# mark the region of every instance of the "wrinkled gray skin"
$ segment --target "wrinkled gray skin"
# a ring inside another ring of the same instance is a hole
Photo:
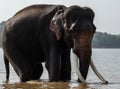
[[[32,80],[39,79],[43,71],[43,68],[41,62],[45,62],[46,67],[48,71],[50,81],[63,81],[70,80],[71,73],[70,60],[70,49],[73,48],[73,52],[79,57],[79,67],[81,74],[82,75],[84,79],[86,79],[88,71],[90,61],[91,57],[91,45],[92,39],[96,29],[93,23],[94,16],[94,12],[90,8],[84,7],[74,6],[66,7],[62,5],[34,5],[25,8],[21,10],[8,20],[5,24],[2,40],[2,45],[4,52],[4,59],[6,67],[7,72],[6,81],[8,81],[9,77],[9,62],[10,62],[18,76],[19,76],[21,81],[24,82],[30,80]]]
[[[96,29],[95,25],[93,23],[94,16],[94,12],[89,8],[85,7],[72,6],[70,7],[65,9],[58,12],[53,18],[52,24],[51,27],[52,30],[55,31],[58,41],[60,39],[62,35],[66,35],[64,37],[65,41],[69,44],[72,49],[73,47],[73,51],[79,58],[79,68],[80,72],[84,79],[86,79],[88,71],[90,61],[91,57],[91,45],[92,39]],[[64,34],[61,33],[64,31]]]

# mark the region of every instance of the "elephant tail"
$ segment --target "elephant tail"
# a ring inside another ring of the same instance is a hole
[[[6,71],[6,84],[9,80],[9,76],[10,72],[9,66],[9,62],[6,56],[4,54],[4,60]]]

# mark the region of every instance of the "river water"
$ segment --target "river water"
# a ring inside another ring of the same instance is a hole
[[[37,81],[30,81],[26,83],[19,83],[19,79],[18,77],[12,68],[13,67],[9,67],[11,68],[10,76],[10,80],[9,84],[5,84],[4,82],[5,80],[5,76],[6,74],[3,59],[3,53],[1,47],[0,49],[0,89],[120,89],[120,49],[92,49],[92,57],[95,64],[97,68],[102,75],[109,83],[110,84],[102,84],[102,83],[96,76],[90,68],[89,71],[87,79],[88,84],[85,84],[77,83],[77,77],[75,73],[72,73],[72,80],[69,82],[54,82],[52,83],[48,82],[48,74],[45,68],[44,71],[44,72],[41,78],[41,80]]]

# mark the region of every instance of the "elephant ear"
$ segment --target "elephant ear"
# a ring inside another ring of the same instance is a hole
[[[89,20],[93,22],[94,17],[95,15],[92,9],[88,7],[84,7],[85,12]]]
[[[63,18],[62,20],[63,11],[65,10],[61,9],[63,10],[58,10],[54,16],[53,17],[50,23],[50,30],[54,31],[58,41],[59,39],[60,41],[62,33],[63,29]]]

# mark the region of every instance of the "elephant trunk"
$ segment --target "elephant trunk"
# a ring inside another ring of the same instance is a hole
[[[85,80],[86,80],[88,72],[90,60],[91,56],[89,55],[81,55],[83,56],[79,57],[79,69],[81,73],[81,74]]]
[[[72,68],[72,72],[76,73],[79,79],[82,83],[88,83],[86,81],[81,74],[81,73],[78,67],[78,56],[76,54],[75,55],[71,49],[71,61],[72,65],[71,63]]]
[[[88,72],[90,62],[91,56],[91,44],[94,32],[93,28],[89,21],[88,20],[84,20],[81,24],[81,22],[82,21],[78,20],[76,22],[72,24],[71,29],[71,30],[74,29],[77,31],[79,30],[79,32],[76,32],[76,33],[73,38],[73,52],[78,56],[79,60],[79,70],[81,73],[81,74],[85,80],[86,80]]]
[[[74,49],[73,50],[74,53],[78,56],[79,60],[79,70],[84,79],[86,80],[88,72],[90,62],[91,56],[91,48],[89,48],[83,47],[78,50],[80,51],[78,51]]]

